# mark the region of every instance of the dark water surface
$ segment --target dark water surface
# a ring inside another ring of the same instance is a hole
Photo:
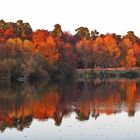
[[[44,82],[41,82],[33,84],[25,83],[15,84],[5,83],[0,85],[0,140],[94,140],[140,140],[140,79],[109,79],[107,80],[95,80],[95,81],[86,83],[82,82],[77,82],[65,84],[48,84]]]

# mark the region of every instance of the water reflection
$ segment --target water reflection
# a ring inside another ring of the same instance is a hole
[[[127,112],[129,116],[134,116],[136,111],[140,109],[139,103],[140,101],[140,80],[120,79],[117,80],[111,79],[108,80],[96,80],[89,83],[79,82],[71,84],[48,84],[44,82],[34,83],[36,84],[22,83],[14,84],[8,83],[0,86],[0,129],[2,132],[7,128],[17,128],[18,130],[22,130],[27,127],[29,127],[34,119],[42,120],[46,120],[50,118],[54,120],[56,125],[60,125],[64,117],[68,117],[72,112],[76,112],[76,118],[80,121],[88,120],[90,116],[97,120],[100,115],[105,114],[109,115],[119,113],[123,111]]]

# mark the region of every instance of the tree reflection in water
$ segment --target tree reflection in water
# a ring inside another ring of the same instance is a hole
[[[72,112],[75,112],[77,115],[76,119],[80,121],[88,120],[90,116],[96,119],[101,115],[105,114],[109,115],[118,113],[124,111],[128,112],[128,116],[134,116],[135,112],[138,110],[138,106],[140,101],[140,80],[121,79],[117,80],[109,79],[111,80],[97,80],[90,82],[86,84],[82,82],[75,82],[72,84],[48,84],[44,82],[41,82],[33,84],[24,83],[12,84],[8,83],[0,86],[0,129],[2,132],[7,128],[17,128],[18,130],[22,130],[27,127],[31,125],[33,119],[43,120],[50,119],[48,118],[54,119],[56,125],[60,125],[62,121],[63,117],[69,117]]]

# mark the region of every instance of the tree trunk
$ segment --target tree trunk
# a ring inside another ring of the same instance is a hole
[[[85,63],[85,64],[84,77],[87,82],[87,63]]]

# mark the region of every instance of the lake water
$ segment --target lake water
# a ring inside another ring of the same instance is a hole
[[[0,84],[0,140],[94,140],[140,140],[140,79],[111,79],[101,80],[97,79],[97,80],[90,82],[79,82],[69,83],[49,84],[42,82],[31,84],[27,83],[9,84]]]

